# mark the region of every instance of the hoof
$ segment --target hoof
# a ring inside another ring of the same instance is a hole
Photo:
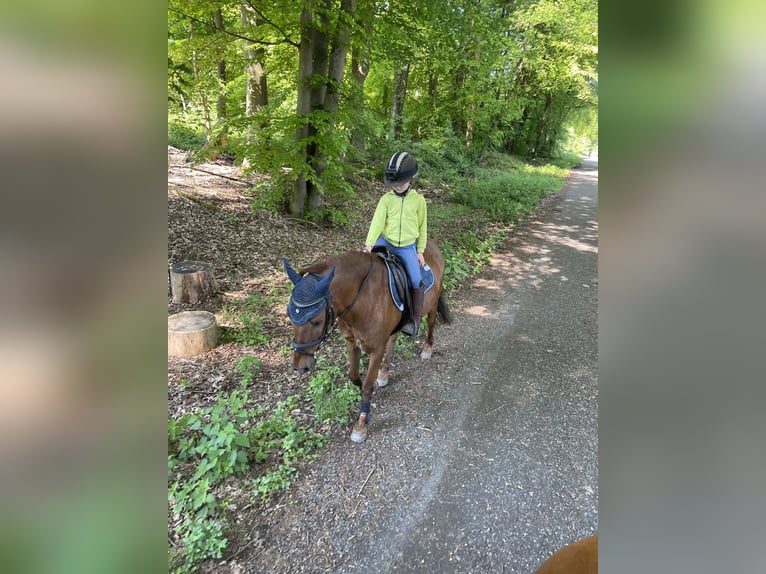
[[[350,437],[353,442],[357,443],[361,443],[365,441],[367,437],[367,417],[365,413],[360,413],[359,417],[353,428],[352,432]]]
[[[387,385],[389,381],[388,378],[382,379],[384,378],[377,378],[376,380],[376,384],[378,388],[381,388]]]
[[[365,428],[364,432],[359,432],[355,429],[353,429],[350,437],[353,443],[363,443],[367,437],[367,432]]]
[[[431,358],[432,354],[431,352],[426,352],[425,350],[421,352],[421,359],[426,360]]]

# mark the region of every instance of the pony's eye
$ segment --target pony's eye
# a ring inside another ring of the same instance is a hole
[[[312,326],[316,327],[320,325],[321,321],[319,319],[315,319],[310,321]]]

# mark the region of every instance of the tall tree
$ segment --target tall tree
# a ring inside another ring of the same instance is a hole
[[[219,85],[216,108],[217,117],[217,121],[219,132],[213,147],[225,147],[227,144],[227,126],[226,121],[227,117],[226,110],[226,60],[221,54],[216,61],[217,77]],[[219,37],[222,38],[225,32],[224,28],[222,11],[220,7],[213,12],[213,19],[215,27]]]
[[[406,99],[410,68],[410,62],[404,62],[396,71],[394,79],[393,102],[391,116],[391,128],[390,133],[392,139],[396,139],[401,133],[404,113],[404,108]]]
[[[351,73],[353,78],[352,95],[352,103],[354,115],[357,120],[352,127],[351,144],[361,155],[365,149],[365,135],[360,118],[364,118],[365,110],[364,94],[365,90],[365,82],[370,70],[370,42],[373,30],[374,4],[373,0],[358,0],[355,14],[354,12],[356,33],[352,35]]]
[[[351,0],[342,0],[337,10],[332,0],[306,0],[301,15],[301,38],[299,52],[298,83],[296,112],[298,123],[296,134],[296,147],[304,161],[293,185],[289,207],[292,215],[302,218],[322,219],[326,185],[327,147],[335,148],[331,133],[337,116],[341,84],[343,80],[355,2]],[[331,14],[336,16],[332,21]],[[339,159],[337,152],[334,158]]]
[[[265,58],[265,50],[262,45],[258,45],[251,41],[245,40],[243,51],[245,62],[245,70],[247,78],[245,93],[246,104],[245,111],[248,118],[253,116],[264,108],[268,103],[268,95],[267,76],[264,68]],[[243,3],[240,8],[241,12],[241,22],[243,30],[249,32],[255,30],[259,24],[258,15],[253,12],[252,7]],[[248,142],[250,141],[253,131],[253,126],[249,124],[247,134]],[[258,128],[262,129],[265,125],[261,123]]]

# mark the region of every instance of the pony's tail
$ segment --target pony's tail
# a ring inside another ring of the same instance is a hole
[[[440,295],[437,305],[437,312],[439,316],[440,316],[444,323],[448,324],[452,324],[452,318],[451,313],[442,295]]]

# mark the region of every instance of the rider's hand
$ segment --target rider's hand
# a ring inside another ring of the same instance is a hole
[[[422,267],[425,265],[425,261],[423,253],[417,253],[418,262],[420,267]]]
[[[372,248],[369,246],[365,246],[362,248],[362,252],[369,253],[370,253]]]

